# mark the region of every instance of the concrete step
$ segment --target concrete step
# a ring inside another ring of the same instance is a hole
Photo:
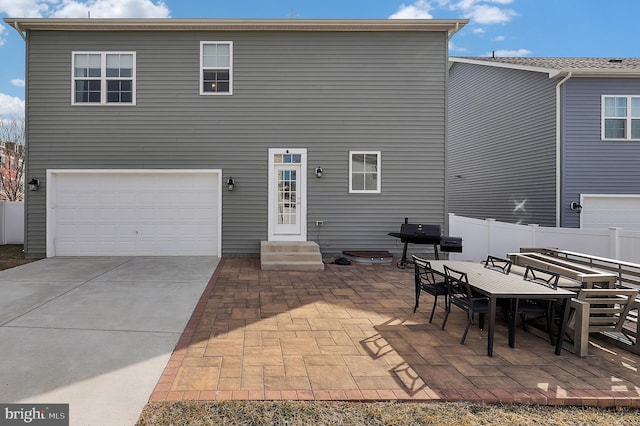
[[[320,252],[284,252],[279,251],[275,252],[265,252],[261,253],[261,260],[266,261],[296,261],[294,262],[303,261],[322,261],[322,257]]]
[[[261,241],[261,253],[266,252],[319,252],[319,247],[317,243],[310,241],[291,242],[287,241],[283,242],[271,241]]]
[[[311,261],[300,261],[296,262],[286,261],[261,261],[261,269],[264,270],[297,271],[324,271],[324,264],[320,261],[321,262]]]
[[[293,242],[289,242],[261,241],[261,269],[266,270],[299,271],[320,271],[324,270],[324,265],[318,244],[309,241]]]

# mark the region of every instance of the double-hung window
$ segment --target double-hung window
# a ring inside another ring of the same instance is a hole
[[[381,151],[349,151],[349,193],[381,193],[381,173],[380,169],[381,163]]]
[[[602,140],[640,140],[640,96],[602,96]]]
[[[228,95],[232,94],[233,43],[229,41],[201,41],[200,64],[200,95],[218,95],[223,94]]]
[[[72,104],[135,104],[135,96],[136,72],[135,68],[136,58],[135,52],[73,52],[72,80]]]

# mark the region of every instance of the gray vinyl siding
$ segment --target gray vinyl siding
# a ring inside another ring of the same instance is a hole
[[[555,227],[555,196],[556,192],[555,155],[555,80],[550,80],[547,74],[462,63],[453,63],[449,77],[449,113],[447,174],[448,210],[459,215],[483,219],[490,218],[506,222],[527,224],[532,223]],[[525,209],[516,210],[515,205],[523,202]]]
[[[445,33],[353,32],[29,32],[27,87],[29,176],[40,177],[41,189],[27,195],[26,253],[33,256],[45,254],[46,210],[45,169],[86,168],[125,168],[222,169],[224,177],[233,176],[237,185],[232,193],[223,189],[223,256],[256,256],[259,252],[259,241],[267,239],[268,148],[308,148],[308,239],[320,242],[323,253],[338,253],[346,249],[389,250],[397,254],[403,247],[386,233],[398,230],[405,216],[414,222],[444,224],[445,92],[447,41]],[[71,106],[71,51],[135,51],[137,55],[137,106]],[[199,96],[199,57],[200,41],[234,41],[233,96]],[[382,152],[382,194],[348,194],[348,152],[352,150],[378,150]],[[314,167],[322,166],[325,172],[320,180],[314,176]],[[325,221],[321,229],[315,228],[315,220]]]
[[[580,200],[580,194],[640,194],[640,141],[601,141],[601,95],[640,95],[640,78],[573,78],[568,81],[564,90],[562,106],[564,119],[562,132],[563,144],[563,159],[561,209],[561,224],[566,227],[579,227],[579,215],[568,208],[571,202]]]

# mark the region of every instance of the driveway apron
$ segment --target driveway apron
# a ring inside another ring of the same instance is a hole
[[[0,272],[0,403],[70,403],[70,425],[96,425],[133,424],[147,401],[219,260],[213,257],[93,257],[89,258],[51,258]]]

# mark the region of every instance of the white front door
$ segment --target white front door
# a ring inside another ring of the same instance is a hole
[[[306,241],[306,149],[269,149],[269,241]]]

